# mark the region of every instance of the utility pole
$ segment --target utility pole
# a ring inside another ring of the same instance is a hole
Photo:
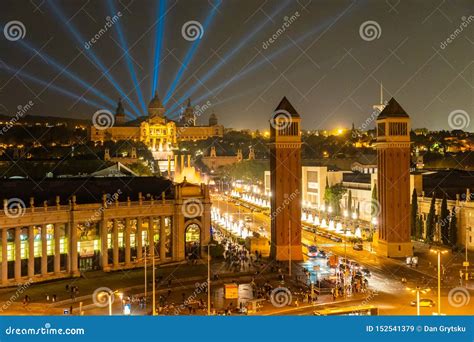
[[[153,300],[152,307],[153,312],[152,315],[155,316],[156,314],[156,287],[155,280],[156,282],[155,271],[155,251],[153,247],[152,258],[152,265],[153,269],[152,270],[152,283],[153,287],[152,294],[152,302]],[[161,237],[159,238],[163,238],[165,237]]]
[[[291,267],[292,269],[291,260],[291,241],[291,220],[289,220],[288,240],[288,251],[289,253],[288,257],[289,261],[289,276],[291,279]]]
[[[144,292],[145,302],[145,306],[146,308],[147,294],[147,245],[145,245],[144,256]]]

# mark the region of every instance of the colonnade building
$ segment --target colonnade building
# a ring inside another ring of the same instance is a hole
[[[199,257],[202,246],[207,244],[210,238],[210,200],[207,186],[187,183],[174,183],[167,179],[152,177],[112,177],[101,178],[46,179],[38,182],[28,179],[9,179],[1,181],[0,195],[4,200],[4,210],[0,212],[1,247],[0,252],[0,286],[12,286],[31,278],[33,282],[81,275],[80,271],[97,270],[111,271],[139,267],[145,262],[145,257],[154,258],[157,264],[184,261],[188,257]]]

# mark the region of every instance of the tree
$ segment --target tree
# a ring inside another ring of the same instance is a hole
[[[329,182],[328,180],[328,176],[326,176],[326,182],[324,198],[326,210],[329,204],[329,200],[326,198],[326,194],[329,192],[330,192]]]
[[[436,197],[435,199],[435,194],[433,191],[433,196],[431,202],[429,212],[427,217],[426,226],[426,240],[430,243],[434,241],[435,223],[435,205]]]
[[[451,217],[449,231],[449,242],[452,247],[455,247],[457,244],[457,226],[456,209],[454,205],[451,213]]]
[[[350,189],[348,192],[348,212],[350,218],[352,214],[352,193]]]
[[[324,197],[325,202],[333,208],[335,216],[336,215],[340,215],[340,202],[346,190],[342,185],[342,183],[339,183],[332,186],[328,187],[327,187],[325,192]]]
[[[448,245],[450,241],[449,213],[450,215],[447,205],[447,200],[446,195],[444,192],[441,204],[440,215],[440,224],[441,236],[441,240],[443,244]]]
[[[416,188],[414,188],[412,194],[411,212],[410,219],[411,231],[411,235],[413,239],[417,239],[420,237],[418,236],[417,235],[417,227],[418,221],[417,223],[418,215],[418,214],[417,193]]]
[[[423,235],[423,220],[421,215],[417,215],[416,222],[416,231],[415,235],[417,239],[422,239]]]

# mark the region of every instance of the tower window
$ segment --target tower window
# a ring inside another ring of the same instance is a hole
[[[379,123],[377,126],[378,136],[385,136],[385,123]]]
[[[389,135],[394,136],[406,136],[407,134],[407,123],[401,122],[393,122],[389,123]]]

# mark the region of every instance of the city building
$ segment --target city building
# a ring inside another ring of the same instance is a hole
[[[237,150],[237,154],[234,156],[223,156],[217,155],[215,146],[211,146],[209,156],[203,156],[201,160],[202,160],[203,164],[207,167],[212,171],[224,166],[232,165],[239,162],[243,160],[242,150],[240,149]]]
[[[377,152],[377,198],[380,205],[378,216],[378,237],[377,241],[379,253],[389,257],[404,257],[413,255],[410,225],[410,120],[408,115],[393,97],[378,116],[376,121],[377,133],[377,140],[376,144]]]
[[[197,105],[194,109],[191,105],[191,100],[188,99],[187,105],[181,117],[177,123],[178,128],[177,131],[177,137],[178,141],[190,141],[205,140],[212,137],[223,137],[224,133],[224,127],[218,124],[218,120],[215,113],[211,113],[208,121],[208,125],[197,125],[197,118],[210,107],[210,104],[205,104],[202,106]]]
[[[125,122],[125,112],[121,100],[119,100],[115,115],[115,124],[111,127],[105,128],[92,125],[90,129],[90,139],[95,142],[114,141],[124,140],[141,141],[151,149],[159,151],[169,151],[176,146],[176,122],[167,119],[164,115],[165,109],[156,93],[154,97],[150,102],[148,106],[148,116],[139,118],[133,121]]]
[[[165,116],[165,109],[157,93],[155,93],[154,98],[149,102],[147,116],[143,116],[131,121],[126,122],[124,108],[120,99],[115,114],[115,122],[113,126],[108,128],[97,127],[93,124],[90,128],[90,137],[91,141],[97,142],[127,140],[141,141],[153,151],[170,151],[176,147],[179,141],[205,140],[211,137],[222,137],[224,133],[224,127],[217,122],[217,117],[214,113],[209,117],[209,126],[196,126],[196,120],[194,110],[189,100],[183,115],[177,122],[169,119]],[[203,109],[197,108],[198,111]]]
[[[111,271],[138,267],[142,267],[146,256],[155,258],[157,264],[183,261],[191,255],[200,256],[201,246],[207,244],[210,238],[210,200],[207,186],[187,183],[174,183],[165,178],[145,177],[91,177],[86,179],[82,178],[57,179],[49,178],[36,182],[30,179],[3,179],[0,195],[4,200],[4,209],[0,214],[1,246],[1,262],[0,285],[5,286],[15,285],[26,279],[31,279],[35,282],[80,275],[81,271],[96,269]]]
[[[277,260],[290,260],[294,261],[303,260],[301,238],[301,122],[301,118],[289,101],[284,97],[275,110],[273,116],[270,120],[270,155],[271,189],[271,257]]]

